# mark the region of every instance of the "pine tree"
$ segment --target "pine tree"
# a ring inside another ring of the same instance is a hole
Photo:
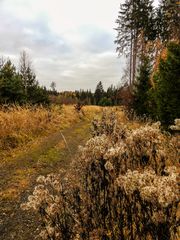
[[[167,44],[169,41],[174,40],[179,42],[180,40],[180,14],[179,7],[176,3],[172,4],[171,5],[171,1],[163,0],[161,0],[159,5],[156,11],[157,12],[156,15],[157,15],[156,20],[157,37],[160,39],[161,39],[162,43]]]
[[[118,18],[115,22],[119,25],[116,29],[118,33],[117,38],[115,42],[117,45],[117,51],[120,54],[124,54],[130,58],[129,61],[130,68],[129,81],[130,85],[134,82],[136,73],[136,69],[137,59],[143,55],[145,50],[145,46],[148,41],[152,41],[155,37],[154,22],[154,10],[152,4],[153,0],[126,0],[124,4],[121,4]],[[140,56],[138,56],[139,54],[140,52]]]
[[[149,107],[149,98],[148,94],[150,87],[151,89],[150,80],[150,72],[151,68],[149,59],[148,58],[148,57],[143,56],[141,60],[141,64],[139,69],[138,74],[136,81],[134,93],[134,106],[135,112],[139,115],[148,115],[150,110]]]
[[[103,97],[104,95],[104,91],[103,86],[101,80],[97,85],[94,95],[96,105],[98,105],[100,101]]]
[[[25,97],[24,92],[22,80],[21,78],[16,71],[16,69],[14,65],[12,64],[10,60],[7,61],[2,64],[1,63],[0,72],[0,103],[22,103],[25,101]]]
[[[155,93],[155,97],[157,105],[157,114],[158,118],[163,124],[168,125],[173,123],[175,118],[180,118],[180,106],[179,102],[180,96],[180,45],[175,43],[171,43],[168,45],[168,49],[167,58],[165,59],[161,59],[160,62],[159,66],[159,70],[155,76],[155,82],[156,86]]]

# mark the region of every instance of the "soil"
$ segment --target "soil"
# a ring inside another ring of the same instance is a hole
[[[28,211],[23,211],[20,207],[21,203],[25,202],[30,194],[31,194],[36,184],[36,178],[40,175],[47,175],[48,173],[57,172],[63,168],[67,170],[72,159],[77,152],[78,146],[84,144],[90,136],[90,120],[85,119],[62,131],[58,131],[46,137],[39,143],[35,146],[30,147],[27,151],[22,151],[17,157],[11,157],[8,162],[2,163],[0,165],[1,170],[0,171],[0,240],[8,240],[12,239],[21,240],[31,240],[35,239],[41,226],[37,216],[35,214]]]

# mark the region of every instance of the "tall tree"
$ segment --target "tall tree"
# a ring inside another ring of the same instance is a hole
[[[4,60],[0,67],[0,103],[23,103],[25,99],[24,91],[23,86],[22,80],[18,73],[17,74],[15,66],[11,63],[11,62],[9,59],[6,63]]]
[[[19,68],[20,75],[22,79],[26,95],[27,95],[28,98],[31,93],[32,89],[38,85],[38,82],[36,80],[36,76],[32,69],[31,62],[26,52],[24,51],[23,51],[20,56],[19,65],[20,65]]]
[[[137,62],[138,54],[142,55],[146,49],[145,46],[148,41],[152,41],[154,39],[155,35],[153,24],[154,15],[153,2],[152,0],[126,0],[125,3],[120,5],[120,9],[117,21],[115,22],[119,25],[116,29],[118,33],[117,38],[115,42],[117,45],[117,51],[120,54],[124,54],[129,57],[130,73],[129,78],[130,76],[129,82],[130,86],[133,82],[134,83],[136,72],[137,67],[136,66]]]
[[[98,105],[100,101],[103,97],[104,95],[104,91],[103,86],[101,80],[97,85],[94,95],[96,105]]]
[[[180,42],[180,14],[179,7],[180,7],[174,0],[174,4],[172,1],[162,0],[161,0],[157,9],[156,10],[156,15],[157,15],[156,19],[156,23],[157,35],[158,39],[160,39],[162,43],[166,44],[171,40]]]
[[[149,58],[145,56],[143,56],[141,60],[141,64],[139,69],[138,74],[136,81],[134,92],[134,101],[133,106],[135,110],[138,115],[148,115],[150,110],[149,107],[150,107],[149,100],[149,94],[148,94],[151,87],[150,80],[150,74],[151,68]]]
[[[155,76],[154,75],[155,81],[155,94],[157,105],[157,115],[159,120],[163,123],[167,125],[173,123],[175,118],[180,118],[180,106],[179,102],[180,96],[180,45],[175,43],[170,43],[168,46],[167,58],[165,59],[161,59],[160,62],[159,66],[159,70]]]
[[[32,65],[30,60],[29,57],[25,51],[23,51],[20,56],[19,67],[19,73],[23,83],[26,100],[29,103],[36,104],[43,103],[47,104],[49,101],[46,89],[44,87],[40,87],[38,81],[36,80],[36,76],[32,68]]]

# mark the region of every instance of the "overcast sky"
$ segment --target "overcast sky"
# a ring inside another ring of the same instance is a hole
[[[118,58],[115,51],[116,47],[114,43],[116,32],[113,28],[116,27],[115,21],[117,17],[121,0],[0,0],[0,55],[6,57],[10,57],[15,64],[17,64],[20,52],[25,49],[32,60],[35,72],[40,83],[48,87],[52,81],[56,82],[57,88],[59,90],[92,89],[93,91],[99,80],[103,82],[105,88],[111,84],[119,84],[124,66],[124,60]]]

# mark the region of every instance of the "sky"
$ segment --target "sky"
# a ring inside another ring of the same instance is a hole
[[[114,41],[116,37],[116,31],[114,30],[121,0],[0,0],[0,56],[9,57],[17,67],[21,51],[25,50],[31,59],[33,68],[40,84],[49,87],[53,80],[56,84],[56,88],[61,91],[67,90],[84,89],[89,89],[94,90],[98,82],[102,81],[105,89],[112,84],[116,85],[120,84],[125,64],[124,58],[118,58]]]

